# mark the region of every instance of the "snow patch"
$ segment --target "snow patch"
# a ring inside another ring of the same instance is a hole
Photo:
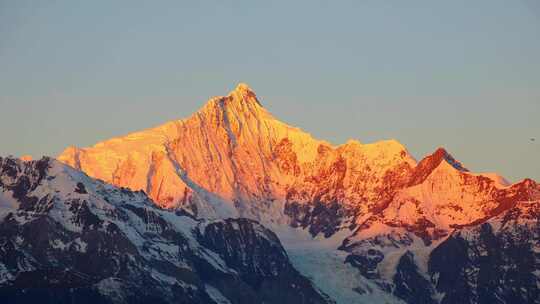
[[[218,304],[231,304],[231,303],[219,290],[214,287],[210,285],[206,284],[205,287],[207,293],[211,298],[214,301]]]
[[[362,276],[359,271],[348,263],[344,263],[348,253],[336,249],[341,243],[344,238],[351,233],[347,230],[341,230],[328,239],[321,236],[314,238],[305,230],[282,226],[273,226],[272,230],[278,235],[294,267],[310,280],[320,290],[339,304],[386,303],[403,303],[402,301],[383,291],[373,282]]]

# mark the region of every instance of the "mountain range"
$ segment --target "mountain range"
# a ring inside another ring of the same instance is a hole
[[[86,299],[111,303],[157,302],[216,303],[540,303],[540,184],[528,178],[513,184],[496,174],[473,173],[442,147],[418,161],[395,139],[366,144],[355,140],[336,146],[280,121],[267,111],[248,84],[240,84],[226,96],[213,97],[191,117],[102,142],[88,148],[68,147],[55,159],[45,158],[35,161],[8,158],[0,159],[0,243],[0,296],[17,301],[60,298],[66,303],[81,303]]]

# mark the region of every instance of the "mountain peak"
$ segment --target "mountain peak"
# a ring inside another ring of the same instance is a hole
[[[456,169],[460,171],[468,172],[469,170],[463,166],[461,162],[457,161],[447,150],[442,147],[439,147],[431,156],[435,159],[437,163],[440,163],[440,161],[444,160],[449,164]]]
[[[445,149],[443,147],[439,147],[435,152],[421,160],[415,168],[415,172],[413,176],[410,181],[410,186],[416,185],[422,183],[443,161],[447,163],[454,168],[459,171],[468,172],[469,170],[467,169],[458,161]]]
[[[249,92],[254,93],[254,92],[247,83],[240,82],[233,91],[236,92]]]
[[[241,82],[235,87],[235,89],[229,93],[227,97],[226,104],[237,103],[242,103],[244,102],[248,104],[253,103],[258,104],[256,105],[261,106],[261,105],[254,91],[250,88],[248,84]]]
[[[220,116],[224,115],[215,113],[223,113],[227,112],[236,113],[238,117],[248,114],[260,113],[263,108],[254,91],[245,83],[241,82],[231,91],[225,96],[217,96],[210,98],[206,104],[199,111],[199,113],[203,113],[212,116]]]

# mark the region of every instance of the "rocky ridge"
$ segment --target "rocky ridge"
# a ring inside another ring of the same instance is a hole
[[[232,219],[209,221],[199,220],[180,210],[170,211],[159,208],[141,191],[134,192],[125,188],[119,188],[90,177],[53,159],[45,158],[35,161],[26,161],[10,158],[0,158],[0,299],[5,303],[148,303],[332,303],[292,266],[285,251],[276,235],[256,222],[246,219]]]

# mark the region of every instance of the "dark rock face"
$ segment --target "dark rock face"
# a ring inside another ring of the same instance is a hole
[[[60,304],[110,304],[114,304],[112,302],[96,291],[88,288],[72,288],[68,289],[64,288],[36,288],[30,289],[8,288],[2,288],[0,291],[0,299],[6,303],[18,303],[23,304],[27,303]]]
[[[490,224],[486,223],[463,232],[457,232],[432,252],[429,264],[429,270],[433,277],[437,277],[436,287],[438,291],[445,293],[441,303],[540,303],[540,279],[537,274],[540,264],[540,256],[538,252],[540,229],[537,221],[533,226],[528,227],[512,225],[510,229],[496,232]]]
[[[31,210],[38,212],[44,209],[43,211],[50,207],[49,204],[48,197],[42,197],[41,200],[34,196],[30,195],[30,193],[37,188],[45,177],[49,164],[50,158],[44,158],[38,161],[32,161],[22,167],[20,160],[9,158],[0,158],[0,186],[3,191],[13,191],[13,197],[20,202],[21,208],[28,211]]]
[[[451,237],[436,248],[431,254],[429,265],[429,271],[432,273],[439,273],[436,285],[437,290],[446,291],[445,299],[446,303],[470,303],[468,296],[472,294],[471,287],[467,283],[467,275],[465,269],[468,262],[468,242],[461,238]]]
[[[415,256],[415,252],[407,250],[399,256],[391,279],[384,278],[379,272],[385,256],[394,250],[413,246],[413,238],[406,238],[407,234],[393,234],[379,235],[353,243],[344,242],[340,249],[351,252],[345,261],[357,268],[363,276],[371,280],[384,289],[407,303],[438,303],[449,304],[460,303],[477,304],[498,303],[511,304],[540,303],[540,201],[522,201],[499,215],[483,223],[471,225],[457,229],[431,250],[418,247],[421,239],[417,240],[414,248],[429,254],[424,267],[419,267],[418,261],[424,259]]]
[[[373,279],[378,277],[376,270],[378,265],[384,258],[384,254],[378,250],[374,249],[370,249],[363,255],[358,255],[352,254],[346,257],[345,262],[350,264],[358,269],[359,269],[360,273],[367,278]]]
[[[182,214],[160,209],[142,193],[117,188],[89,178],[81,173],[51,160],[25,162],[9,159],[0,159],[0,190],[6,196],[13,192],[13,199],[19,203],[0,219],[0,302],[5,303],[191,303],[223,303],[224,299],[233,303],[331,303],[315,290],[309,281],[292,267],[278,238],[270,231],[252,220],[232,219],[207,223]],[[48,169],[54,168],[54,176]]]
[[[79,182],[76,187],[75,192],[78,193],[82,194],[86,194],[87,192],[83,183]]]
[[[276,235],[265,229],[257,223],[251,220],[245,219],[226,219],[226,220],[209,224],[203,228],[199,235],[199,241],[207,247],[220,254],[228,265],[236,269],[240,269],[242,274],[249,278],[247,281],[254,286],[260,286],[260,279],[267,277],[273,277],[290,266],[285,252],[281,246]],[[267,232],[264,237],[260,237],[262,232]],[[266,257],[261,260],[262,256]]]
[[[406,252],[400,259],[393,280],[395,287],[394,294],[408,303],[429,304],[435,304],[436,302],[432,297],[433,291],[432,291],[430,282],[420,274],[417,266],[414,261],[414,255],[410,252]]]
[[[301,204],[294,202],[286,202],[283,212],[291,218],[291,226],[296,228],[297,227],[308,228],[311,235],[315,236],[321,233],[326,237],[332,236],[339,228],[344,218],[346,218],[348,212],[339,204],[335,202],[331,203],[324,203],[317,201],[311,205],[305,204]]]
[[[199,242],[220,255],[228,266],[238,271],[241,278],[255,291],[259,291],[255,298],[251,300],[251,303],[259,302],[264,303],[278,302],[285,303],[324,303],[328,301],[309,288],[310,282],[299,274],[292,266],[289,261],[286,253],[275,234],[254,221],[246,219],[227,219],[222,221],[211,223],[201,228],[198,235]]]

